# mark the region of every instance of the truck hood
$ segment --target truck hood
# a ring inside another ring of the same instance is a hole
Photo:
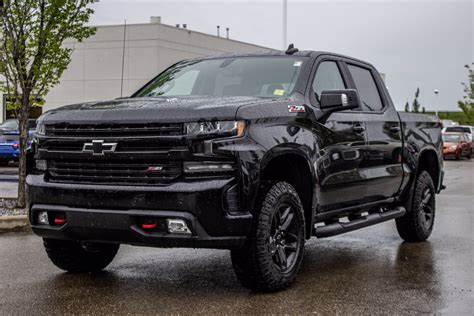
[[[114,122],[141,123],[149,121],[156,122],[181,122],[205,120],[234,119],[237,111],[240,106],[260,103],[265,103],[269,102],[269,98],[249,97],[242,97],[184,96],[179,97],[129,98],[119,99],[101,102],[92,102],[69,105],[65,106],[46,112],[40,119],[41,122],[48,124],[60,123],[64,122],[71,123],[96,123],[103,122],[112,123]]]

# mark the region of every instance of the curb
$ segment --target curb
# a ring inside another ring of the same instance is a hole
[[[27,216],[25,215],[20,215],[16,216],[6,216],[0,217],[0,233],[10,232],[15,231],[23,230],[27,228],[29,226],[29,222]]]

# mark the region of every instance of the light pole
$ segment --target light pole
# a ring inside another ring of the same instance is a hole
[[[439,96],[439,91],[440,90],[436,89],[434,91],[436,98],[436,105],[435,103],[436,109],[436,116],[438,116],[439,99],[438,94]]]
[[[285,50],[287,49],[287,0],[283,0],[283,4],[282,26],[282,49]]]

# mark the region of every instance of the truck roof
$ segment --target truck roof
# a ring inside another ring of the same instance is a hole
[[[216,54],[204,56],[188,59],[186,60],[203,60],[217,58],[224,58],[247,57],[270,56],[280,56],[313,57],[317,57],[321,55],[328,55],[348,59],[352,60],[356,62],[368,65],[373,67],[372,64],[362,60],[348,56],[336,53],[323,51],[314,51],[308,50],[298,51],[292,54],[288,54],[284,51],[280,50],[273,50],[271,51],[260,51],[244,53],[228,53]]]

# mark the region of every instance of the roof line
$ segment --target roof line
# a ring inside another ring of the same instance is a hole
[[[250,45],[256,47],[262,48],[268,50],[278,50],[276,49],[259,45],[251,43],[224,37],[220,37],[211,34],[193,30],[191,29],[178,28],[174,26],[161,23],[135,23],[133,24],[127,24],[127,29],[128,27],[141,26],[161,26],[173,29],[179,31],[198,34],[214,38],[233,42],[243,44]],[[125,25],[123,24],[113,24],[109,25],[90,25],[90,26],[99,28],[112,27],[122,27]]]

